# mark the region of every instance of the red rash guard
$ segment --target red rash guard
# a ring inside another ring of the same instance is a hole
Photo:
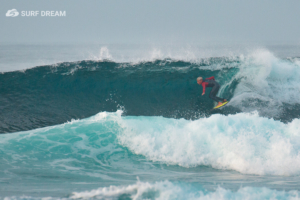
[[[206,86],[209,84],[206,82],[205,83],[203,79],[202,85],[203,89],[203,93],[205,93]],[[214,76],[210,77],[205,79],[211,80],[215,80]]]

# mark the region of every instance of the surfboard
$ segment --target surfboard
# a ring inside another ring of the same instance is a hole
[[[225,102],[220,105],[213,108],[214,109],[220,108],[221,107],[227,104],[229,101],[227,101]]]

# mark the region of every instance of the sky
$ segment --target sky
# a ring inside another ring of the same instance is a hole
[[[18,0],[0,0],[1,5],[0,10],[0,44],[238,44],[247,43],[270,44],[300,44],[300,0],[283,1],[275,0],[256,0],[252,1],[234,0],[190,0],[186,1],[170,0],[56,0],[28,0],[24,1]],[[66,17],[44,17],[40,16],[22,17],[21,11],[66,11]],[[17,17],[6,17],[6,11],[16,9],[21,14]]]

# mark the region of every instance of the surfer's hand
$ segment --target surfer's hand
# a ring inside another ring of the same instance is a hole
[[[205,93],[202,93],[203,96]]]

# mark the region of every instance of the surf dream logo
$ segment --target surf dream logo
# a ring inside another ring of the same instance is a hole
[[[66,15],[66,11],[21,11],[21,17],[35,17],[39,16],[44,17],[65,17]],[[19,13],[16,9],[11,9],[13,10],[8,10],[6,13],[6,17],[16,17],[20,14]]]
[[[11,9],[13,10],[8,10],[6,13],[6,17],[16,17],[20,14],[19,13],[16,9]]]

